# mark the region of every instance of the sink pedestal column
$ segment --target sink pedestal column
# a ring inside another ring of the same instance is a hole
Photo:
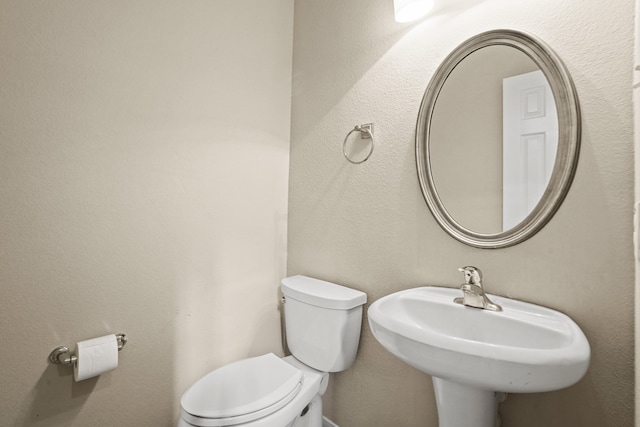
[[[437,406],[439,422],[439,427],[496,427],[497,406],[499,402],[503,400],[504,394],[477,388],[448,381],[439,378],[433,377],[433,381]]]

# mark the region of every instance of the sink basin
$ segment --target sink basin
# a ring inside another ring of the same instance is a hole
[[[460,420],[443,421],[447,393],[452,392],[458,399],[467,391],[483,402],[478,406],[492,406],[484,409],[485,424],[476,420],[468,424],[475,426],[495,424],[495,392],[541,392],[555,390],[571,386],[583,377],[589,365],[590,347],[584,334],[574,321],[562,313],[536,305],[491,295],[490,299],[503,308],[500,312],[478,309],[454,303],[454,298],[463,295],[459,289],[439,287],[420,287],[394,293],[375,301],[368,310],[368,319],[375,338],[390,352],[408,364],[434,377],[441,426],[450,425],[458,427],[464,425]],[[455,406],[450,410],[460,412],[460,406]]]
[[[569,317],[559,312],[532,304],[490,295],[491,300],[503,307],[503,311],[497,312],[466,307],[452,301],[462,293],[457,289],[438,287],[421,287],[398,292],[384,297],[373,303],[368,310],[369,323],[376,339],[389,351],[410,365],[433,376],[497,391],[510,392],[540,392],[565,388],[580,380],[588,369],[590,354],[589,344],[583,332]]]

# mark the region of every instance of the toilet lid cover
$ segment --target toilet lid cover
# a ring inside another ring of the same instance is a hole
[[[272,406],[286,397],[302,382],[302,372],[273,354],[269,354],[236,362],[222,367],[211,372],[197,382],[188,390],[184,394],[181,400],[182,408],[187,412],[195,416],[205,418],[229,418],[251,413]]]

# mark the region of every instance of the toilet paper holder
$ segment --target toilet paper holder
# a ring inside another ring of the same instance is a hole
[[[75,354],[71,354],[69,348],[65,346],[59,346],[50,353],[48,357],[48,361],[53,364],[61,364],[71,366],[75,365],[77,361],[77,357]],[[118,351],[121,351],[127,342],[127,337],[125,333],[115,334],[117,341]]]

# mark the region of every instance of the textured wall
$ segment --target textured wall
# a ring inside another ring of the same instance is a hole
[[[455,0],[440,3],[430,16],[411,26],[394,23],[392,0],[296,0],[294,24],[294,54],[289,215],[288,274],[303,273],[366,291],[371,302],[390,292],[421,285],[457,286],[462,280],[456,268],[470,263],[483,269],[488,290],[558,309],[570,315],[584,330],[592,346],[592,364],[584,380],[569,389],[549,393],[512,395],[500,408],[506,427],[629,426],[633,423],[634,387],[633,370],[634,348],[633,321],[634,277],[631,218],[633,195],[633,156],[631,79],[634,2],[627,0],[610,3],[594,0],[484,0]],[[517,246],[493,251],[470,248],[448,237],[431,217],[420,192],[415,169],[414,140],[415,119],[423,93],[436,67],[456,45],[479,32],[498,28],[522,29],[543,39],[562,57],[576,82],[583,113],[583,141],[576,178],[565,202],[550,223],[533,238]],[[327,415],[343,427],[376,426],[437,426],[435,406],[430,378],[405,365],[381,348],[365,325],[359,356],[353,369],[333,376],[331,388],[325,400]],[[375,122],[376,148],[370,160],[358,166],[348,163],[341,154],[342,139],[355,124]]]
[[[634,224],[636,233],[635,257],[635,282],[636,286],[635,313],[635,324],[640,326],[640,300],[637,296],[640,291],[640,245],[637,233],[640,233],[637,225],[640,221],[640,212],[638,208],[640,201],[640,1],[636,0],[635,5],[635,31],[633,83],[634,117],[635,179],[635,211],[636,215]],[[636,382],[635,386],[636,398],[635,411],[636,425],[640,419],[640,370],[636,367],[640,366],[640,327],[636,326],[635,331],[636,344],[635,361],[635,378]]]
[[[0,334],[3,344],[0,350],[0,426],[174,426],[182,393],[195,379],[225,362],[270,351],[281,352],[277,286],[285,270],[287,188],[289,148],[293,1],[289,0],[148,1],[0,0],[0,16]],[[113,332],[127,332],[129,340],[116,371],[75,384],[70,369],[48,365],[45,358],[54,347]]]

